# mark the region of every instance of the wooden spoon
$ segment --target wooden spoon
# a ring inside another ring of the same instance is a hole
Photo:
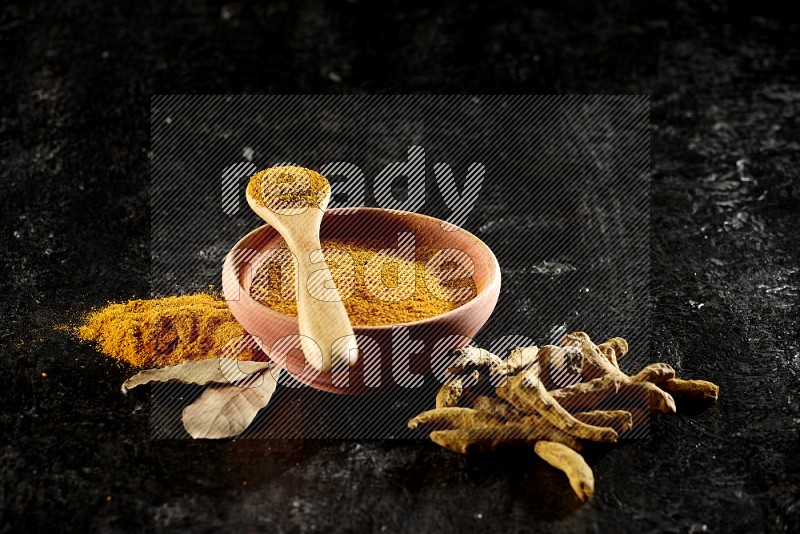
[[[302,202],[289,207],[267,207],[254,198],[249,186],[246,195],[247,201],[253,211],[281,235],[298,262],[298,293],[297,310],[302,349],[307,362],[318,372],[328,372],[333,368],[339,369],[354,365],[358,358],[358,349],[351,324],[337,288],[332,283],[326,284],[332,277],[321,250],[319,234],[322,217],[331,197],[331,189],[327,185],[317,196],[317,206]],[[294,168],[289,172],[311,172],[304,169]]]

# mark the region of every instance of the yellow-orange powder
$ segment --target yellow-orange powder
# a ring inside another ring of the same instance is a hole
[[[459,293],[458,300],[449,299],[431,292],[426,282],[426,263],[439,249],[427,247],[416,248],[414,260],[394,256],[391,262],[387,262],[381,272],[382,281],[388,289],[387,295],[392,295],[391,288],[397,287],[401,273],[414,274],[414,290],[408,297],[398,301],[380,298],[380,293],[375,291],[375,286],[365,282],[366,265],[379,251],[394,248],[391,244],[375,242],[327,240],[321,244],[334,281],[338,288],[353,326],[371,326],[397,324],[420,320],[439,315],[462,306],[477,294],[477,289],[471,277],[461,277],[457,280],[445,281],[435,275],[437,271],[429,269],[428,274],[434,285],[438,283]],[[293,266],[284,262],[270,262],[262,264],[255,275],[251,288],[251,296],[263,304],[289,316],[297,316],[296,301],[293,294],[287,296],[285,288],[295,287],[295,275]],[[351,255],[354,260],[353,271],[346,261],[340,262],[329,250],[344,252]],[[347,298],[346,283],[347,275],[353,272],[354,292]]]
[[[330,190],[330,185],[326,178],[312,170],[295,166],[282,166],[265,169],[252,176],[248,184],[247,192],[258,204],[272,209],[287,208],[295,208],[318,205],[321,193]]]
[[[206,292],[187,295],[145,300],[133,300],[123,303],[113,303],[91,314],[82,326],[77,329],[77,335],[82,339],[96,343],[102,352],[109,356],[137,367],[160,367],[177,364],[186,361],[218,358],[223,347],[231,340],[244,335],[245,331],[235,320],[225,301]],[[255,350],[247,347],[237,358],[243,360],[253,360],[256,354]]]

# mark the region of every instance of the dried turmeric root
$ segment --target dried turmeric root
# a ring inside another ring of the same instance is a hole
[[[463,383],[461,379],[452,379],[444,384],[442,386],[437,394],[435,404],[437,409],[438,408],[456,407],[463,392]]]
[[[583,357],[580,349],[550,345],[545,345],[538,350],[538,363],[543,384],[547,390],[563,387],[582,381],[582,365]],[[516,349],[511,354],[517,351],[525,351],[525,349]]]
[[[633,421],[631,412],[622,410],[597,410],[593,411],[573,413],[574,417],[580,421],[592,425],[602,427],[612,427],[619,435],[631,429]]]
[[[594,379],[610,375],[615,382],[614,387],[619,390],[620,384],[638,383],[649,392],[651,413],[675,413],[676,409],[675,403],[671,395],[654,385],[649,379],[665,380],[674,376],[674,370],[666,364],[654,364],[647,367],[639,374],[631,378],[610,362],[584,332],[573,332],[563,337],[561,343],[566,346],[580,347],[583,354],[583,374],[585,378]],[[622,347],[621,342],[616,342],[616,346]],[[627,348],[627,342],[624,346]]]
[[[710,382],[702,380],[684,380],[672,378],[665,381],[661,386],[666,391],[678,397],[709,402],[717,402],[719,394],[719,386]]]
[[[631,376],[631,380],[635,382],[650,382],[659,386],[668,380],[675,377],[675,371],[671,366],[665,363],[655,363],[647,366],[640,371],[635,375]]]
[[[599,427],[587,424],[577,419],[555,402],[543,385],[539,378],[540,365],[536,357],[543,352],[535,347],[513,349],[509,357],[510,363],[485,350],[474,347],[467,347],[456,351],[457,359],[448,369],[448,373],[459,374],[479,372],[482,378],[486,374],[501,376],[510,370],[521,371],[507,380],[502,381],[495,389],[495,393],[523,414],[539,414],[556,428],[576,438],[596,441],[613,442],[617,440],[618,434],[612,427]],[[550,355],[558,350],[564,355],[566,350],[554,347],[546,352]]]
[[[521,444],[531,444],[541,440],[556,442],[569,449],[581,450],[581,445],[579,441],[549,424],[537,420],[532,422],[510,423],[503,425],[494,425],[434,431],[430,435],[430,439],[435,443],[454,452],[465,454],[495,451],[499,448]]]
[[[609,360],[591,340],[587,334],[583,332],[574,332],[564,336],[560,341],[561,347],[573,347],[581,350],[583,356],[582,367],[582,371],[584,379],[593,379],[607,374],[616,375],[627,377],[620,369]]]
[[[630,400],[631,407],[638,405],[641,399],[646,399],[649,410],[652,414],[665,413],[674,413],[676,409],[674,398],[650,382],[634,382],[629,379],[622,379],[618,376],[609,375],[550,392],[554,400],[570,412],[594,410],[612,399],[618,399],[624,408],[630,407],[625,404],[626,398]]]
[[[439,446],[460,454],[469,454],[485,452],[492,452],[503,446],[508,446],[525,442],[525,438],[521,436],[512,437],[511,435],[505,435],[499,436],[495,429],[483,428],[464,428],[460,429],[435,431],[430,434],[430,439]]]
[[[613,366],[619,368],[618,360],[616,354],[613,349],[606,347],[602,347],[598,346],[598,350],[606,357]]]
[[[562,407],[571,412],[584,411],[590,411],[623,391],[623,387],[631,387],[617,376],[607,375],[602,377],[555,390],[549,392],[555,401],[559,403]],[[641,384],[634,384],[634,388],[641,388]]]
[[[420,413],[408,422],[408,427],[413,430],[420,425],[424,425],[442,429],[449,429],[466,428],[476,426],[483,426],[504,423],[497,416],[470,408],[454,407],[444,407]]]
[[[505,361],[507,374],[516,374],[521,371],[534,364],[542,361],[539,348],[535,346],[528,347],[521,347],[513,349],[509,354]]]
[[[507,421],[518,421],[525,415],[509,403],[502,399],[497,397],[490,397],[486,395],[476,396],[471,406],[477,410],[495,415]]]
[[[475,370],[481,371],[481,375],[490,376],[500,376],[508,374],[506,362],[497,356],[484,349],[472,346],[468,346],[454,351],[457,357],[455,361],[448,367],[447,371],[449,374],[460,375]]]
[[[527,437],[527,441],[529,445],[533,445],[536,441],[543,440],[551,441],[560,443],[576,451],[583,451],[583,443],[578,439],[557,427],[539,415],[530,415],[522,418],[520,422],[529,428],[529,433]]]
[[[585,441],[614,442],[619,435],[645,423],[649,413],[670,413],[676,410],[673,394],[679,397],[712,401],[718,398],[719,388],[708,381],[675,379],[675,369],[664,363],[650,364],[631,377],[618,368],[618,360],[628,354],[628,344],[623,338],[613,338],[596,346],[584,332],[575,332],[563,337],[559,346],[523,347],[513,349],[505,360],[483,349],[469,346],[456,352],[456,359],[448,369],[448,374],[457,375],[443,385],[436,396],[436,409],[421,413],[407,423],[411,429],[423,426],[437,428],[429,435],[432,441],[445,448],[462,454],[492,451],[507,445],[528,444],[544,460],[567,474],[572,487],[581,502],[591,499],[594,489],[594,478],[590,468],[579,454]]]
[[[619,337],[615,337],[604,342],[597,346],[598,348],[603,355],[616,367],[618,367],[618,360],[627,354],[628,350],[628,344],[626,340]]]
[[[597,427],[582,422],[575,418],[566,410],[544,389],[538,377],[536,368],[532,367],[512,378],[509,382],[507,387],[498,387],[496,391],[498,395],[509,402],[522,412],[539,414],[555,426],[575,437],[592,441],[613,442],[617,441],[617,433],[611,427]]]
[[[540,441],[535,444],[534,449],[537,455],[552,466],[564,472],[568,477],[570,484],[580,501],[584,502],[592,498],[594,491],[594,477],[591,469],[580,454],[562,444],[548,441]]]

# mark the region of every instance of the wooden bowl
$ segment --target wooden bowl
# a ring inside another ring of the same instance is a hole
[[[458,308],[427,319],[394,325],[353,327],[361,353],[358,363],[348,370],[319,374],[308,366],[300,349],[297,318],[285,315],[262,304],[250,296],[252,277],[266,257],[265,250],[277,247],[283,242],[278,233],[268,225],[261,226],[243,237],[229,252],[223,266],[222,278],[224,295],[235,318],[249,333],[258,339],[268,357],[285,369],[298,381],[315,388],[342,394],[364,394],[381,387],[394,386],[415,387],[421,383],[424,374],[434,371],[440,373],[450,350],[467,345],[491,315],[499,296],[501,275],[497,259],[487,245],[471,233],[435,218],[413,213],[375,208],[341,208],[327,210],[322,221],[321,239],[371,240],[391,238],[393,233],[412,233],[417,247],[460,250],[468,254],[474,265],[473,279],[477,288],[477,296]]]

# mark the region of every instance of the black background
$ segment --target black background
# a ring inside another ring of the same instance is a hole
[[[481,9],[471,2],[432,7],[423,2],[143,3],[116,6],[80,1],[4,4],[1,20],[3,88],[0,150],[2,154],[0,353],[4,365],[0,380],[0,489],[2,530],[59,528],[105,530],[238,528],[242,529],[376,531],[469,529],[583,531],[797,531],[800,520],[798,292],[800,288],[798,215],[800,156],[800,53],[795,43],[800,25],[773,2],[650,4],[555,2],[526,7],[509,1]],[[217,93],[651,93],[653,361],[670,362],[681,376],[711,379],[721,385],[721,402],[711,409],[658,418],[651,424],[651,440],[632,441],[589,456],[597,481],[596,499],[579,507],[562,475],[526,453],[480,458],[459,457],[424,441],[242,441],[219,443],[150,440],[147,395],[120,395],[119,384],[131,372],[53,328],[106,301],[147,295],[149,287],[149,119],[151,94]]]

